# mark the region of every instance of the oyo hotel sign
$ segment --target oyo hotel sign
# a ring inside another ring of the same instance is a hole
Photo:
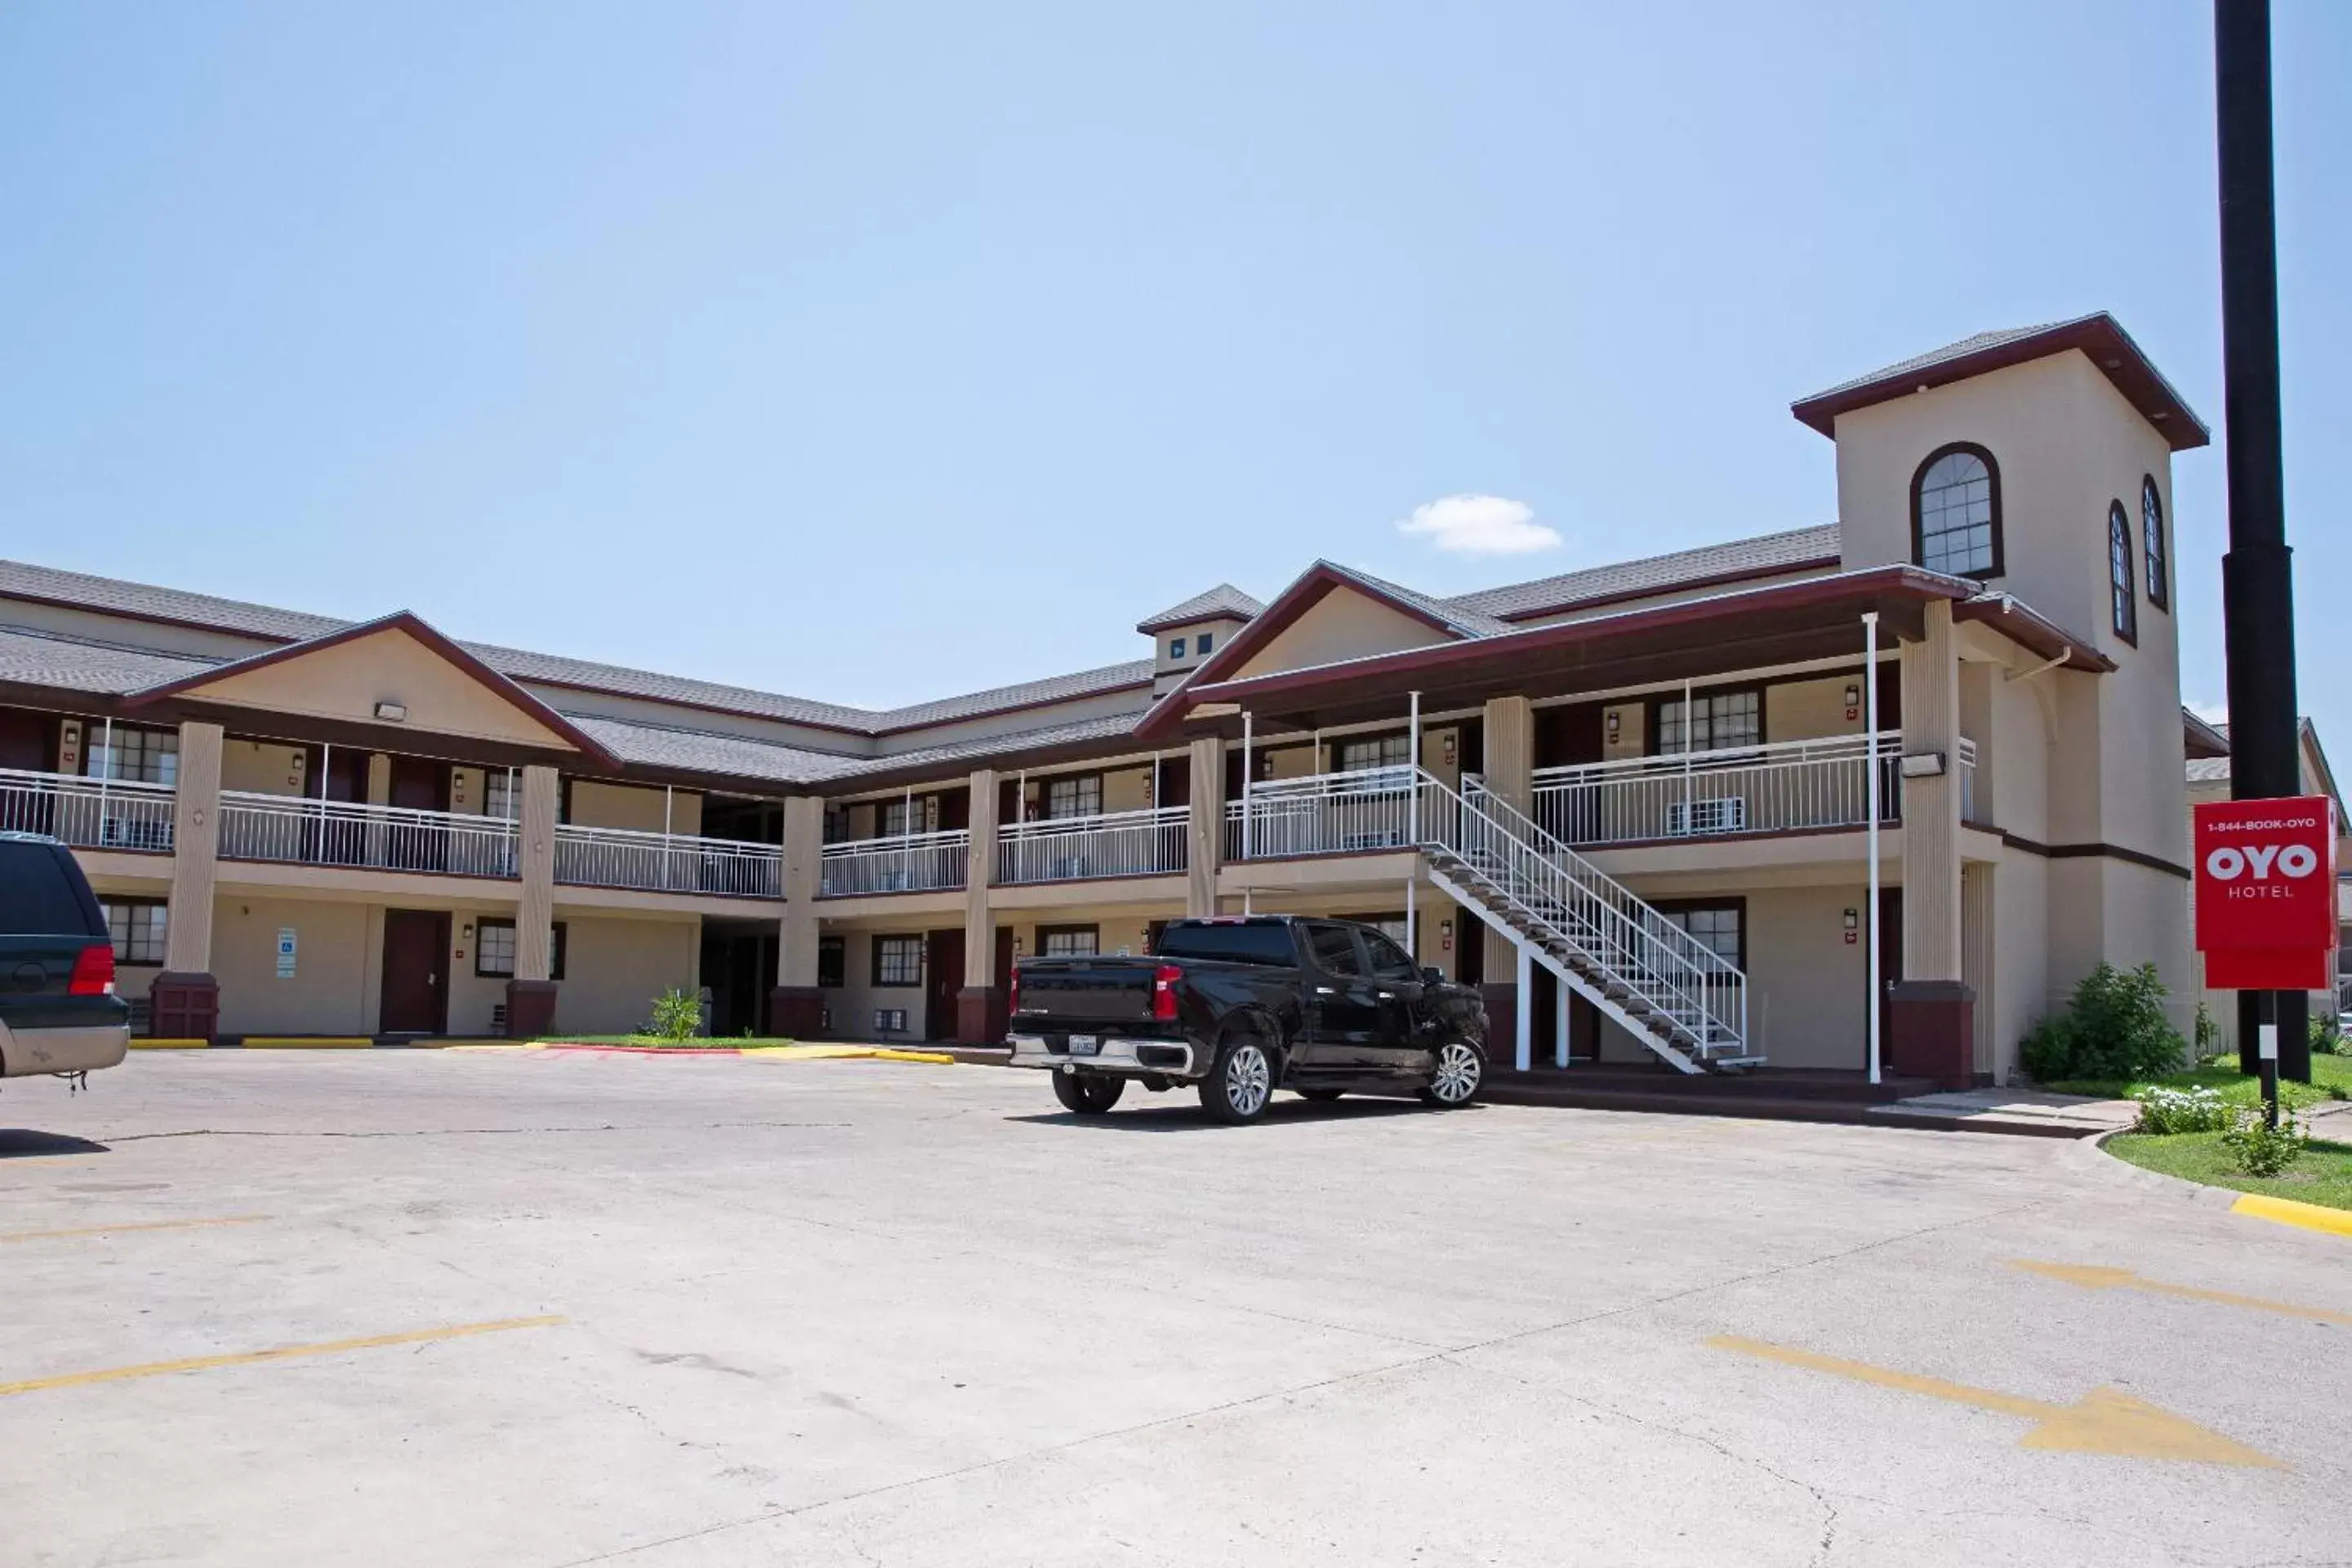
[[[2336,842],[2336,824],[2330,796],[2204,803],[2194,807],[2196,943],[2206,958],[2207,984],[2219,989],[2320,990],[2331,984],[2329,960],[2337,937]]]

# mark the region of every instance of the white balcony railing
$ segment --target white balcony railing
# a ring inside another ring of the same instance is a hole
[[[1314,775],[1255,784],[1244,799],[1227,802],[1225,854],[1233,860],[1349,853],[1400,848],[1414,843],[1415,773],[1409,765]]]
[[[1066,818],[1045,818],[1003,825],[999,829],[996,877],[999,883],[1027,883],[1182,872],[1186,868],[1189,806],[1176,805]]]
[[[1868,737],[1845,736],[1541,769],[1533,773],[1533,818],[1545,830],[1572,846],[1605,845],[1748,833],[1772,833],[1864,826],[1868,814]],[[1879,736],[1881,821],[1899,820],[1901,738],[1887,731]]]
[[[1963,736],[1958,742],[1958,754],[1961,795],[1961,815],[1963,822],[1980,823],[1977,809],[1978,795],[1977,785],[1978,759],[1976,742]]]
[[[168,853],[173,848],[175,800],[173,786],[16,770],[0,770],[0,830],[43,833],[79,847]]]
[[[892,892],[959,889],[965,886],[970,851],[968,830],[951,830],[837,842],[823,846],[820,856],[820,897],[840,897]]]
[[[518,874],[515,823],[500,817],[225,790],[220,795],[218,854],[224,858],[481,877],[513,878]]]
[[[553,881],[562,885],[773,899],[782,897],[782,858],[779,845],[569,824],[555,829]]]

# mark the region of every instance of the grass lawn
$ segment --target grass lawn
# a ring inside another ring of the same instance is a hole
[[[698,1037],[678,1041],[648,1035],[576,1035],[543,1036],[532,1043],[552,1045],[600,1045],[661,1049],[729,1049],[775,1047],[800,1043],[785,1037],[733,1037],[724,1038]]]
[[[2236,1171],[2219,1131],[2167,1135],[2122,1134],[2109,1139],[2102,1145],[2107,1152],[2140,1167],[2198,1183],[2337,1208],[2352,1209],[2352,1144],[2314,1142],[2296,1163],[2278,1178],[2255,1178]]]
[[[2041,1086],[2053,1092],[2116,1099],[2131,1097],[2142,1089],[2156,1087],[2180,1089],[2209,1087],[2220,1090],[2225,1102],[2254,1104],[2259,1099],[2259,1079],[2239,1074],[2234,1055],[2211,1060],[2193,1069],[2146,1080],[2065,1080]],[[2312,1085],[2291,1087],[2297,1093],[2318,1099],[2352,1100],[2352,1058],[2315,1053],[2312,1058]]]

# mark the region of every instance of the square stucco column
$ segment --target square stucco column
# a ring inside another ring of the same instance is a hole
[[[1217,883],[1223,856],[1226,805],[1224,795],[1225,772],[1223,740],[1218,735],[1196,738],[1189,744],[1189,809],[1186,915],[1191,918],[1207,918],[1218,914]]]
[[[823,1032],[824,1006],[818,982],[819,922],[816,901],[821,890],[821,859],[824,832],[824,803],[819,796],[796,795],[784,801],[782,851],[783,906],[780,920],[778,983],[770,994],[769,1028],[772,1035],[797,1038],[812,1037]]]
[[[1961,817],[1959,663],[1950,603],[1939,600],[1926,606],[1922,638],[1901,647],[1903,754],[1906,760],[1937,753],[1943,761],[1939,773],[1902,779],[1903,978],[1894,988],[1889,1008],[1889,1064],[1895,1072],[1963,1086],[1974,1080],[1975,1058],[1972,989],[1964,982],[1960,823]]]
[[[1487,788],[1519,813],[1530,813],[1535,727],[1531,701],[1522,695],[1490,699],[1484,708],[1484,779]],[[1515,1039],[1524,999],[1516,977],[1521,973],[1518,948],[1498,930],[1481,920],[1481,940],[1484,945],[1481,989],[1487,1015],[1490,1051],[1497,1042]],[[1489,1059],[1498,1065],[1507,1058],[1505,1053],[1494,1051]]]
[[[180,725],[177,781],[175,784],[173,868],[167,915],[164,964],[151,984],[151,1032],[162,1038],[211,1038],[218,1030],[218,985],[211,967],[219,826],[218,816],[224,730],[216,724],[190,721]]]
[[[558,775],[552,767],[530,765],[521,770],[519,854],[520,890],[517,916],[514,973],[507,986],[507,1030],[509,1037],[530,1038],[552,1030],[558,986],[552,979],[553,869],[559,797]]]
[[[964,973],[957,1004],[957,1040],[963,1045],[992,1045],[1003,1039],[1007,1018],[1006,997],[995,984],[994,963],[995,938],[992,894],[997,855],[997,774],[992,769],[975,770],[969,777],[969,843],[965,892]]]

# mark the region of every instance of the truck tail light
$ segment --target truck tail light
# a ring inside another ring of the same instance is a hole
[[[1174,965],[1160,965],[1154,973],[1151,1017],[1158,1021],[1172,1021],[1178,1016],[1175,986],[1183,972]]]
[[[106,995],[114,994],[116,983],[114,953],[110,943],[84,946],[79,952],[68,982],[68,994],[71,995]]]
[[[1008,994],[1007,1016],[1017,1015],[1021,1010],[1019,973],[1017,967],[1012,973]]]

